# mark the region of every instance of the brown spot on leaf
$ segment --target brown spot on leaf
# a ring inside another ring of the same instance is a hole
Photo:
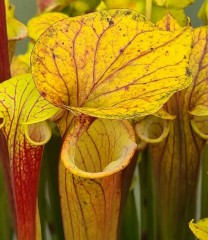
[[[186,71],[186,76],[189,77],[191,76],[191,71],[187,66]]]
[[[114,23],[111,19],[109,22],[109,26],[115,25],[114,24]]]
[[[41,96],[45,98],[46,97],[46,93],[45,92],[41,92]]]

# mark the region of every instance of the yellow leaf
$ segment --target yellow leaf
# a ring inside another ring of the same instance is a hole
[[[31,58],[32,70],[33,79],[40,93],[50,102],[57,106],[77,112],[103,118],[129,118],[151,114],[157,111],[169,98],[174,93],[188,86],[191,82],[190,72],[188,68],[188,64],[192,40],[192,29],[188,26],[179,31],[170,32],[161,30],[135,11],[122,9],[123,10],[112,10],[94,13],[74,18],[70,18],[64,19],[56,23],[43,33],[35,45]]]
[[[46,13],[39,16],[32,18],[28,23],[28,36],[34,40],[37,41],[37,40],[42,33],[53,24],[58,21],[62,19],[67,18],[68,16],[62,13]]]
[[[58,109],[49,103],[43,98],[39,94],[35,87],[30,74],[26,74],[15,77],[0,84],[0,114],[4,119],[4,123],[12,120],[17,122],[13,122],[14,126],[17,124],[21,124],[25,123],[30,124],[40,122],[45,120],[53,116],[58,110]]]
[[[196,223],[192,222],[195,220],[191,220],[189,224],[189,226],[192,231],[199,240],[208,240],[208,218],[207,218],[200,220]]]

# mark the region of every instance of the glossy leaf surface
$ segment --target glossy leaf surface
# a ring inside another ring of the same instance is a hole
[[[77,112],[104,118],[128,118],[138,116],[147,115],[156,112],[168,99],[173,93],[188,86],[191,82],[191,78],[188,66],[188,61],[192,39],[191,28],[187,27],[181,30],[173,32],[164,31],[158,28],[136,12],[129,10],[111,10],[102,12],[94,13],[79,17],[64,19],[53,25],[45,32],[41,36],[36,44],[32,53],[32,74],[36,85],[42,96],[55,105]]]

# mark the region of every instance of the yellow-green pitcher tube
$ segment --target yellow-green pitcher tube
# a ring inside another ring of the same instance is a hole
[[[157,227],[158,235],[160,240],[184,240],[193,238],[188,226],[188,222],[195,217],[196,211],[197,188],[198,182],[201,155],[205,144],[205,140],[199,137],[194,131],[191,125],[189,115],[187,111],[187,96],[188,92],[183,91],[183,92],[175,94],[168,102],[166,105],[168,112],[176,116],[174,120],[165,120],[158,117],[152,116],[147,117],[137,124],[136,130],[142,138],[150,143],[150,152],[152,164],[156,212],[157,220]]]
[[[181,99],[185,96],[180,96],[177,93],[168,103],[169,107],[177,114],[177,118],[170,122],[170,131],[168,137],[158,144],[151,144],[151,152],[155,181],[156,191],[157,211],[159,227],[160,239],[165,240],[167,239],[172,240],[176,239],[178,240],[193,239],[193,236],[190,232],[187,223],[193,218],[195,218],[196,208],[196,198],[200,163],[201,153],[204,147],[205,141],[198,137],[191,127],[188,114],[184,112],[184,106],[186,103]]]
[[[81,129],[82,123],[77,121],[64,140],[62,148],[60,165],[59,166],[59,185],[61,206],[65,237],[65,239],[76,240],[88,239],[113,240],[118,239],[119,220],[122,208],[123,200],[128,191],[126,191],[132,178],[135,162],[132,158],[137,147],[135,141],[134,132],[131,126],[127,121],[109,120],[103,120],[97,119],[91,124],[89,128],[80,135],[76,129]],[[70,145],[70,140],[74,144]]]

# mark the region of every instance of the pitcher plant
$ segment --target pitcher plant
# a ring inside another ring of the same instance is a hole
[[[206,218],[195,224],[192,219],[196,219],[197,207],[200,196],[198,191],[201,161],[207,138],[207,27],[193,28],[183,9],[193,1],[150,1],[130,0],[110,1],[63,0],[37,1],[37,15],[30,19],[27,26],[14,19],[14,7],[6,0],[0,2],[0,80],[0,156],[2,173],[0,195],[0,210],[3,203],[10,207],[1,219],[12,219],[8,224],[2,223],[3,228],[0,232],[5,240],[15,235],[18,240],[36,240],[40,239],[109,240],[123,239],[122,232],[130,214],[125,214],[125,204],[128,197],[129,189],[134,192],[130,199],[135,198],[136,190],[145,188],[145,181],[138,182],[135,172],[146,159],[142,153],[149,150],[153,171],[153,192],[150,201],[154,203],[156,216],[155,227],[149,228],[151,239],[166,240],[194,239],[189,226],[199,239],[208,239]],[[137,231],[140,240],[144,238],[141,227],[143,219],[141,213],[149,209],[140,209],[143,205],[137,202],[137,211],[132,213],[132,219],[138,219]],[[15,55],[15,42],[27,35],[29,40],[27,53]],[[60,149],[54,145],[48,153],[47,142],[51,139],[58,138]],[[63,220],[55,220],[57,214],[46,215],[40,211],[55,212],[59,210]],[[206,18],[206,3],[199,12]],[[142,201],[142,192],[135,200]],[[57,164],[52,164],[55,155]],[[53,173],[50,178],[43,177]],[[135,240],[129,234],[128,239]]]

